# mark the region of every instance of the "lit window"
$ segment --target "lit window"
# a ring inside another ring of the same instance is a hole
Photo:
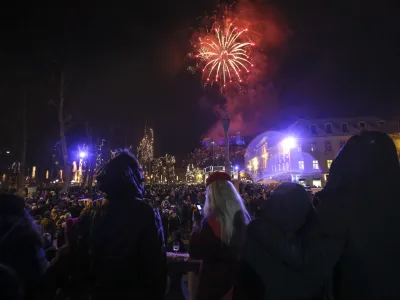
[[[313,187],[317,188],[321,188],[322,186],[321,179],[314,179],[312,182]]]
[[[349,132],[348,127],[348,123],[345,122],[341,124],[341,128],[343,133],[345,133]]]
[[[366,129],[366,123],[364,122],[359,122],[359,125],[360,129]]]
[[[332,162],[332,160],[327,160],[327,165],[328,169],[330,169]]]
[[[310,146],[311,153],[312,151],[313,153],[316,149],[316,144],[315,143],[311,143]]]
[[[317,134],[317,126],[315,124],[311,124],[313,125],[310,125],[311,134],[315,134],[313,135]]]
[[[313,169],[315,170],[319,170],[319,167],[318,160],[313,160]]]
[[[304,170],[304,161],[300,161],[298,162],[299,170]]]
[[[332,134],[332,124],[330,123],[326,123],[325,126],[325,132],[328,134]]]

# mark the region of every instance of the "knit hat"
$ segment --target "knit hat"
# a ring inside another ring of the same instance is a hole
[[[231,181],[231,176],[224,172],[214,172],[207,178],[206,183],[207,186],[216,181],[220,181],[218,180],[225,181]]]

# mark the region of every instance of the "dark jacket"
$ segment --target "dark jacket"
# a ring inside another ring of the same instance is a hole
[[[93,292],[93,299],[121,299],[127,297],[138,299],[162,299],[166,289],[166,263],[165,246],[163,240],[163,231],[158,213],[146,204],[138,200],[132,200],[119,203],[111,203],[105,204],[96,203],[81,215],[79,227],[82,232],[82,240],[89,242],[88,246],[91,251],[92,268],[91,272],[94,287]]]
[[[52,288],[46,291],[47,299],[52,299],[55,288],[62,288],[71,299],[86,299],[89,294],[92,299],[163,299],[166,287],[166,262],[165,247],[163,241],[163,231],[158,213],[146,204],[138,200],[132,200],[125,203],[123,207],[110,204],[105,204],[100,201],[95,201],[92,206],[85,209],[82,214],[78,224],[79,239],[73,243],[69,242],[61,248],[57,257],[52,263],[47,273],[48,283]]]
[[[47,265],[47,261],[42,247],[40,234],[35,229],[33,222],[27,212],[24,216],[23,208],[17,215],[12,213],[4,215],[4,207],[0,207],[0,263],[4,264],[12,268],[18,275],[22,282],[26,295],[25,299],[38,299],[38,291]],[[19,197],[13,196],[8,196],[16,199],[8,199],[12,201],[20,201]],[[4,206],[2,202],[0,206]],[[0,201],[3,202],[3,198]],[[23,198],[22,203],[23,206]]]
[[[214,216],[203,220],[201,230],[193,233],[190,242],[190,256],[194,259],[202,260],[202,267],[199,279],[199,285],[197,291],[197,300],[219,300],[229,292],[230,292],[233,286],[239,266],[238,257],[239,252],[237,248],[231,247],[221,241],[221,224]]]
[[[337,299],[400,299],[399,275],[400,265],[400,244],[399,240],[400,232],[400,192],[399,188],[400,176],[399,161],[394,143],[387,135],[379,132],[364,132],[351,138],[346,144],[333,162],[330,171],[328,183],[319,195],[320,203],[318,208],[319,230],[329,241],[335,241],[337,245],[332,251],[332,247],[321,248],[321,253],[331,252],[331,257],[336,258],[330,263],[333,268],[333,296]],[[324,259],[318,264],[326,263],[328,259]]]
[[[308,283],[302,281],[306,268],[303,256],[304,237],[308,221],[312,218],[312,207],[307,194],[302,186],[292,183],[284,183],[277,187],[269,200],[264,202],[260,212],[260,218],[251,222],[247,228],[245,242],[241,254],[240,270],[235,286],[233,299],[238,300],[275,299],[316,299],[322,294],[322,290],[315,289],[312,284],[310,288]]]

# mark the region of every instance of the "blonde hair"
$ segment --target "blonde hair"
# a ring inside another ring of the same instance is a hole
[[[222,180],[218,180],[207,186],[206,195],[206,199],[204,209],[204,217],[215,216],[221,223],[221,238],[225,243],[230,244],[233,236],[236,232],[240,234],[243,233],[245,226],[249,223],[251,219],[240,196],[231,182]]]

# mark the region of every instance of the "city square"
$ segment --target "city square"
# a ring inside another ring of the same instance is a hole
[[[400,206],[399,201],[400,164],[399,39],[396,7],[390,2],[260,0],[214,1],[173,1],[124,4],[84,2],[52,5],[48,3],[23,4],[2,8],[2,43],[0,57],[0,300],[100,300],[107,299],[180,300],[254,300],[267,299],[308,300],[399,299]]]

